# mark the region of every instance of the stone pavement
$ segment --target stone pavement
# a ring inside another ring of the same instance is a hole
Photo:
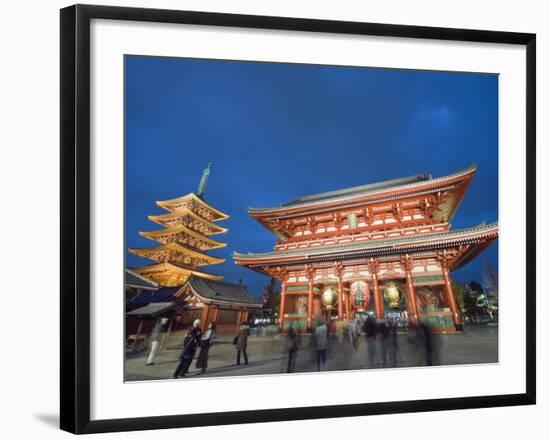
[[[209,368],[205,374],[199,376],[195,364],[199,349],[185,379],[232,376],[286,373],[288,354],[286,350],[286,339],[285,335],[265,336],[250,336],[248,342],[249,365],[236,366],[236,350],[232,344],[233,335],[219,335],[209,351]],[[491,363],[498,362],[498,330],[497,326],[466,326],[463,333],[434,335],[435,350],[434,365],[446,365]],[[164,350],[157,355],[154,366],[145,366],[147,352],[127,354],[125,376],[127,381],[135,381],[171,379],[174,371],[179,362],[178,358],[181,351],[184,333],[176,333],[171,335]],[[327,371],[369,368],[365,335],[361,334],[357,341],[357,346],[355,350],[346,337],[341,345],[337,340],[330,340],[327,355]],[[397,367],[426,366],[425,349],[409,333],[398,334]],[[294,372],[317,372],[316,351],[311,347],[311,335],[302,335]],[[382,362],[382,342],[376,342],[377,351],[374,368],[390,367]]]

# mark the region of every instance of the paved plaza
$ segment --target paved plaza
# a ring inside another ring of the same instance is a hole
[[[191,379],[215,377],[287,373],[288,352],[286,350],[286,337],[280,334],[271,336],[251,335],[248,340],[249,365],[236,365],[236,352],[232,342],[234,334],[218,335],[209,352],[209,367],[206,373],[201,375],[195,365],[199,349],[185,379]],[[434,364],[447,365],[493,363],[498,361],[498,326],[470,325],[462,333],[434,335]],[[171,334],[164,348],[157,356],[154,365],[145,366],[147,352],[127,353],[125,376],[127,381],[135,381],[171,379],[179,360],[184,332]],[[341,344],[336,339],[330,338],[327,354],[327,371],[362,369],[369,368],[366,337],[364,333],[357,340],[356,350],[346,337]],[[397,337],[398,350],[396,367],[405,367],[426,366],[425,348],[411,334],[399,333]],[[316,353],[311,344],[311,335],[302,335],[295,365],[294,372],[317,372]],[[382,359],[383,342],[377,341],[377,348],[374,368],[390,367]]]

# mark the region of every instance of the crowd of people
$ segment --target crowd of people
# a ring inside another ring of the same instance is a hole
[[[439,364],[438,345],[430,327],[421,323],[410,327],[406,337],[399,337],[395,320],[391,318],[377,320],[373,315],[349,320],[326,320],[319,318],[315,321],[308,347],[314,355],[318,371],[328,371],[327,363],[331,355],[339,355],[344,351],[339,346],[345,344],[349,346],[350,353],[356,351],[363,337],[366,344],[366,357],[364,364],[367,368],[384,367],[398,367],[400,363],[399,343],[408,343],[414,352],[422,356],[420,363],[431,366]],[[201,322],[197,318],[186,333],[183,342],[178,364],[173,374],[174,379],[182,378],[188,374],[197,352],[195,368],[199,370],[198,374],[204,374],[208,368],[209,352],[214,342],[216,327],[215,323],[210,323],[205,331],[201,331]],[[295,372],[297,357],[303,346],[301,333],[291,326],[286,332],[285,341],[285,349],[288,355],[285,366],[287,373]],[[249,362],[247,350],[250,327],[247,321],[243,321],[232,342],[236,351],[235,365],[241,365],[241,359],[246,366]],[[168,319],[160,318],[151,332],[150,350],[146,362],[147,366],[153,365],[168,325]]]
[[[321,319],[317,320],[313,332],[311,344],[316,353],[317,371],[327,371],[327,360],[331,344],[341,345],[345,342],[349,344],[353,351],[357,350],[360,337],[363,333],[367,349],[366,363],[368,368],[381,367],[398,367],[400,362],[399,347],[396,322],[391,317],[384,320],[378,320],[372,315],[364,319],[359,318],[352,320],[331,320],[329,324]],[[411,327],[404,341],[412,345],[413,351],[423,356],[424,365],[434,365],[439,364],[438,345],[430,327],[421,323]],[[295,369],[295,364],[299,346],[297,333],[292,328],[287,332],[288,342],[288,363],[287,372],[292,373]]]

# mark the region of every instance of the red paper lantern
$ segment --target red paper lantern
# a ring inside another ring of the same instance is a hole
[[[370,303],[369,297],[368,284],[364,281],[354,281],[350,286],[350,293],[352,305],[354,309],[359,310],[363,310],[368,308]]]

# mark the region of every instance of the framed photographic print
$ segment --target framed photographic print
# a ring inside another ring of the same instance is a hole
[[[61,10],[61,270],[61,428],[76,433],[84,433],[535,404],[535,34],[196,12],[77,5]]]

